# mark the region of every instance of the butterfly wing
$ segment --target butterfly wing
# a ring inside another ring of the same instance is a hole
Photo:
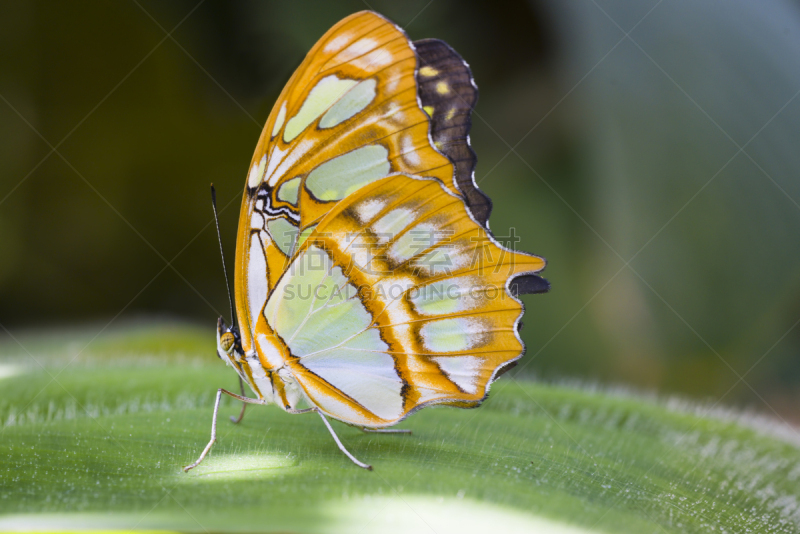
[[[523,309],[509,287],[514,278],[539,272],[545,265],[541,258],[504,249],[473,218],[461,198],[437,180],[396,174],[366,185],[336,205],[301,244],[263,311],[264,318],[288,347],[290,354],[285,364],[311,401],[326,414],[351,424],[375,426],[392,425],[416,409],[433,404],[473,406],[482,402],[496,373],[520,357],[523,347],[516,328]]]
[[[269,293],[286,267],[300,236],[307,236],[313,228],[340,200],[361,187],[392,172],[401,172],[440,179],[455,195],[461,195],[454,174],[454,163],[434,147],[429,136],[430,118],[420,106],[417,86],[418,62],[414,47],[401,29],[373,12],[361,12],[346,18],[329,30],[314,46],[281,93],[263,130],[251,163],[241,209],[237,242],[235,277],[236,302],[244,350],[251,351],[253,328]]]

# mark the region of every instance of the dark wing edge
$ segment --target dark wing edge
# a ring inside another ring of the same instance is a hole
[[[509,286],[509,290],[513,296],[528,294],[545,293],[549,291],[550,287],[550,283],[545,279],[537,275],[528,274],[516,277],[512,281]]]
[[[424,39],[413,42],[418,59],[417,80],[419,98],[423,108],[431,117],[430,134],[435,147],[454,164],[456,185],[465,198],[467,207],[477,223],[489,231],[488,221],[492,208],[491,199],[479,189],[474,179],[477,157],[470,144],[469,135],[472,111],[478,100],[478,90],[468,64],[446,42],[436,39]],[[508,288],[514,296],[547,292],[550,288],[549,281],[539,276],[530,274],[516,277]]]
[[[490,198],[480,190],[474,180],[474,172],[477,160],[469,141],[469,132],[471,125],[471,112],[478,100],[478,90],[468,65],[455,50],[442,40],[434,39],[424,39],[413,42],[418,60],[417,83],[420,102],[431,118],[430,134],[435,147],[454,163],[456,185],[466,199],[467,206],[476,221],[486,229],[492,206]]]

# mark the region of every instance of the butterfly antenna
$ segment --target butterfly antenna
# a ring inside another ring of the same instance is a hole
[[[226,267],[219,223],[216,202],[216,191],[212,182],[211,187],[212,207],[215,219],[215,222],[221,254],[223,271],[225,277],[228,296],[231,313],[231,323],[235,328],[236,324],[236,315],[235,315],[232,297],[229,280]]]

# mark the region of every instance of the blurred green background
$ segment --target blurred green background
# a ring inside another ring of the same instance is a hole
[[[547,257],[551,293],[527,297],[524,336],[528,351],[516,373],[548,380],[575,379],[718,401],[798,422],[800,418],[800,159],[797,129],[800,109],[800,8],[790,1],[704,0],[552,0],[469,2],[451,0],[310,2],[136,1],[3,1],[0,9],[0,342],[10,342],[10,334],[56,325],[78,325],[99,331],[144,319],[182,319],[208,326],[208,358],[214,358],[214,323],[228,310],[209,201],[208,183],[217,185],[224,242],[232,262],[239,203],[252,151],[276,96],[310,47],[331,25],[352,12],[371,7],[395,21],[414,39],[434,37],[446,40],[469,62],[481,91],[471,138],[479,158],[477,182],[496,202],[490,225],[501,238],[513,226],[524,249]]]

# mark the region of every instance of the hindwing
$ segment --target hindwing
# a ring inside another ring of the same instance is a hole
[[[509,288],[514,278],[538,272],[546,265],[542,258],[505,249],[473,218],[462,199],[437,180],[397,174],[370,183],[335,205],[298,248],[259,317],[264,332],[256,331],[256,340],[277,334],[289,350],[282,360],[310,400],[326,414],[349,423],[376,427],[392,425],[417,409],[430,404],[477,405],[485,398],[490,384],[500,370],[519,358],[524,348],[516,331],[523,307]]]

